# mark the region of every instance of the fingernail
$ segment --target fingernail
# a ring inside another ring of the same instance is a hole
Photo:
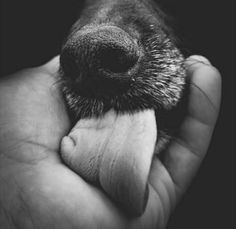
[[[189,65],[189,61],[191,63],[197,63],[195,62],[199,63],[199,62],[206,65],[211,65],[211,63],[206,57],[199,55],[193,55],[189,57],[186,59],[186,63],[187,61]]]

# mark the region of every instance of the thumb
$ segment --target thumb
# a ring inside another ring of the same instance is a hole
[[[49,61],[43,65],[39,67],[41,71],[43,71],[48,74],[53,75],[57,74],[59,70],[60,65],[59,56],[60,55],[58,55],[54,57]]]

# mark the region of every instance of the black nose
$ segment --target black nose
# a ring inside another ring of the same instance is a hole
[[[89,95],[94,95],[120,92],[132,82],[135,69],[140,56],[139,48],[135,40],[131,38],[129,34],[117,27],[113,26],[104,26],[92,27],[90,26],[79,31],[71,35],[61,51],[61,66],[65,76],[75,84],[79,92]]]

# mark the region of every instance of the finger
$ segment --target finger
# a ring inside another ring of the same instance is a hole
[[[58,73],[59,67],[60,65],[59,56],[56,56],[49,61],[40,67],[40,70],[46,72],[48,74],[53,75]]]
[[[180,128],[177,136],[172,141],[165,153],[163,162],[173,181],[177,195],[177,198],[185,191],[193,177],[196,173],[199,167],[201,162],[205,155],[210,142],[213,131],[218,114],[220,105],[221,91],[221,78],[219,72],[213,67],[210,64],[204,57],[192,56],[186,60],[187,73],[190,86],[190,90],[188,108],[187,114]],[[159,170],[160,170],[160,164],[153,167],[153,174]]]

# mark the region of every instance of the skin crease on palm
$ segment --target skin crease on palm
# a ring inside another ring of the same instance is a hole
[[[187,115],[179,131],[178,138],[174,139],[166,151],[162,162],[156,157],[153,162],[149,180],[150,195],[146,209],[143,215],[137,218],[128,218],[116,207],[102,191],[86,182],[66,166],[61,160],[58,152],[61,139],[67,134],[71,127],[67,112],[57,84],[58,57],[38,68],[27,69],[7,77],[2,78],[0,82],[0,190],[0,228],[20,228],[24,229],[33,228],[57,229],[72,228],[159,228],[164,228],[172,211],[181,198],[198,169],[209,145],[219,110],[221,94],[221,78],[219,72],[202,56],[192,56],[186,60],[187,71],[190,84],[190,95]]]

